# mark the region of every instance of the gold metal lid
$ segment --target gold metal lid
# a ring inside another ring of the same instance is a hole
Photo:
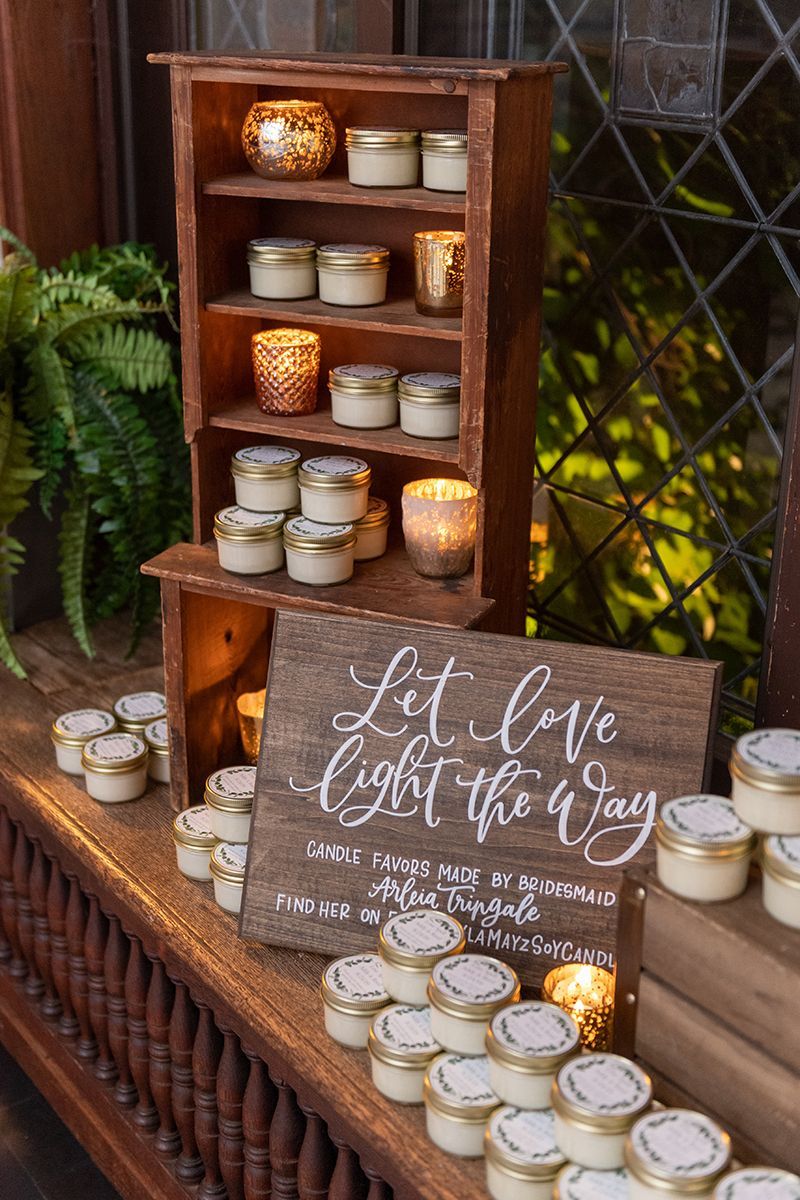
[[[597,1200],[598,1190],[602,1188],[603,1200],[628,1200],[629,1194],[628,1172],[623,1168],[602,1171],[583,1167],[572,1163],[564,1167],[558,1177],[553,1190],[553,1200]]]
[[[69,748],[80,749],[92,738],[114,731],[118,725],[113,714],[105,710],[88,708],[84,708],[63,713],[56,717],[51,727],[51,738],[54,743]]]
[[[370,496],[368,500],[368,509],[364,517],[354,523],[357,533],[368,529],[388,526],[390,522],[390,510],[387,502],[377,497]]]
[[[571,1016],[556,1005],[533,1000],[505,1006],[492,1017],[486,1033],[486,1051],[490,1058],[512,1069],[531,1075],[550,1074],[580,1051],[580,1029]]]
[[[572,1124],[585,1129],[610,1133],[627,1132],[652,1102],[652,1083],[649,1076],[634,1062],[619,1055],[599,1052],[573,1058],[559,1070],[551,1089],[551,1104],[556,1113]]]
[[[114,704],[112,710],[120,728],[129,732],[142,733],[145,727],[153,721],[167,715],[165,695],[154,691],[143,691],[123,695]]]
[[[346,455],[324,455],[303,461],[299,469],[298,476],[300,487],[308,489],[329,492],[333,490],[342,490],[368,486],[371,479],[371,469],[364,460]]]
[[[800,794],[800,731],[786,728],[752,730],[738,739],[731,754],[730,767],[731,774],[742,781],[758,788],[779,793]]]
[[[465,1124],[484,1124],[500,1103],[489,1082],[488,1058],[484,1056],[468,1056],[451,1053],[445,1053],[436,1058],[427,1070],[423,1085],[423,1101],[440,1115],[455,1119]]]
[[[177,814],[172,823],[172,832],[175,843],[186,847],[211,851],[218,841],[211,828],[209,808],[204,804],[200,804],[187,809]]]
[[[730,1172],[718,1184],[713,1194],[714,1200],[800,1200],[800,1176],[780,1168],[752,1165]]]
[[[356,545],[356,536],[354,524],[344,523],[337,525],[327,525],[314,521],[301,515],[288,520],[283,530],[283,540],[285,548],[313,553],[347,549]]]
[[[487,1021],[499,1008],[518,1001],[521,989],[520,982],[514,970],[498,959],[478,954],[461,954],[440,960],[433,968],[427,989],[428,1002],[440,1011],[467,1020]]]
[[[301,452],[289,447],[273,445],[259,445],[241,449],[235,452],[231,460],[231,472],[234,477],[253,479],[276,479],[295,475],[301,458]]]
[[[247,259],[248,263],[270,265],[277,264],[313,262],[316,256],[317,245],[313,240],[300,238],[274,237],[251,239],[247,246]]]
[[[345,137],[347,149],[393,148],[404,149],[418,144],[420,137],[419,130],[401,127],[386,126],[381,127],[351,126],[346,128]]]
[[[398,396],[399,400],[436,405],[460,400],[461,376],[455,373],[437,372],[418,372],[402,376],[398,384]]]
[[[415,909],[394,915],[385,921],[379,932],[379,955],[394,967],[427,973],[443,958],[462,953],[466,943],[465,932],[460,922],[450,915],[429,909]]]
[[[432,1035],[430,1024],[430,1009],[426,1006],[414,1006],[403,1004],[392,1004],[374,1017],[369,1031],[368,1048],[373,1057],[386,1064],[403,1069],[418,1069],[427,1065],[443,1051]]]
[[[328,381],[329,388],[360,395],[370,395],[396,392],[399,373],[396,368],[381,364],[348,364],[332,368],[329,372]]]
[[[335,243],[319,247],[317,253],[317,266],[322,268],[343,269],[356,269],[371,268],[388,269],[390,254],[389,248],[375,244]]]
[[[321,992],[324,1003],[335,1010],[350,1015],[368,1016],[379,1012],[391,1003],[391,999],[384,988],[379,957],[372,952],[341,957],[328,964],[322,972]]]
[[[286,517],[286,512],[261,513],[245,509],[237,505],[232,505],[218,512],[214,519],[214,536],[224,541],[255,543],[264,542],[280,536]]]
[[[752,853],[758,841],[754,831],[737,817],[733,803],[727,798],[711,794],[697,794],[668,800],[661,806],[657,820],[656,837],[660,844],[690,859],[727,860],[743,858]]]
[[[144,739],[150,752],[157,756],[165,757],[169,756],[168,725],[166,718],[161,718],[146,726],[144,732]]]
[[[484,1155],[503,1174],[517,1180],[528,1181],[533,1180],[552,1181],[568,1161],[556,1145],[554,1127],[554,1115],[551,1109],[529,1111],[505,1104],[491,1114],[484,1139]]]
[[[120,730],[92,739],[83,746],[81,760],[83,768],[95,774],[124,774],[137,770],[147,762],[148,750],[144,740],[129,731]]]
[[[699,1195],[707,1196],[711,1187],[726,1171],[731,1159],[731,1143],[728,1134],[710,1118],[701,1113],[679,1108],[667,1108],[644,1116],[636,1122],[627,1137],[624,1150],[625,1165],[632,1176],[642,1183],[666,1195],[690,1196]]]
[[[763,869],[782,883],[800,889],[800,836],[791,836],[773,835],[763,839],[761,863]]]
[[[252,765],[235,765],[217,770],[207,777],[205,785],[205,801],[208,806],[224,812],[244,812],[252,810],[256,780],[256,767]]]
[[[467,153],[468,135],[466,129],[431,129],[422,131],[421,138],[423,152],[427,150],[433,150],[437,152],[450,153],[462,155]]]
[[[248,848],[246,843],[217,842],[210,855],[209,868],[212,876],[221,881],[236,886],[243,886]]]

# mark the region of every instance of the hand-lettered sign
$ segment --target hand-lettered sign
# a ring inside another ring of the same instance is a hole
[[[553,962],[579,960],[610,966],[614,957],[617,890],[624,866],[651,853],[651,837],[660,801],[702,789],[706,778],[720,685],[720,664],[504,636],[280,612],[276,619],[241,924],[243,934],[269,943],[336,954],[376,948],[379,925],[393,913],[424,905],[452,914],[466,926],[470,947],[508,960],[528,983],[538,983]]]

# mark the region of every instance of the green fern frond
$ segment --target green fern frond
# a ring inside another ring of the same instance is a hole
[[[11,230],[4,226],[0,225],[0,242],[7,242],[21,258],[26,260],[35,267],[38,265],[37,260],[32,250],[15,235]]]
[[[29,265],[8,267],[8,262],[0,275],[0,356],[3,356],[14,343],[24,341],[34,332],[37,319],[37,302],[38,288],[35,268]]]
[[[169,378],[172,368],[171,346],[154,332],[140,327],[119,324],[102,327],[70,344],[70,356],[73,361],[85,363],[103,384],[111,389],[145,392],[162,387]]]
[[[47,333],[53,343],[68,348],[72,339],[82,336],[112,321],[126,320],[139,320],[142,316],[141,306],[132,301],[117,300],[117,307],[98,310],[87,309],[84,305],[70,303],[61,305],[58,309],[47,313],[46,318]]]
[[[43,310],[51,310],[65,304],[82,304],[91,309],[99,311],[119,308],[120,299],[111,288],[99,282],[97,276],[77,274],[72,268],[65,273],[53,269],[41,277],[41,306]]]
[[[10,394],[0,395],[0,529],[5,529],[28,505],[27,494],[40,473],[33,465],[30,454],[31,436],[21,422],[15,419]],[[4,585],[17,571],[24,559],[24,548],[16,538],[4,532],[0,534],[0,592],[4,591]],[[25,678],[25,672],[12,647],[8,635],[5,614],[0,604],[0,658],[10,670],[20,678]]]
[[[67,493],[67,506],[63,515],[59,535],[59,572],[61,580],[64,611],[76,640],[88,658],[95,655],[89,627],[87,604],[87,571],[90,555],[92,528],[89,497],[79,480],[74,479]]]

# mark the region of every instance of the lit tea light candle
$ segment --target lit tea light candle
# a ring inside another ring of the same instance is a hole
[[[463,575],[469,568],[473,557],[477,522],[477,491],[470,483],[460,480],[435,478],[414,481],[404,486],[402,498],[403,531],[407,551],[414,570],[422,576],[437,578],[453,578]]]
[[[316,410],[321,348],[320,335],[309,331],[289,328],[277,328],[259,332],[252,337],[251,348],[257,403],[262,412],[273,415],[303,415],[312,413]]]
[[[417,311],[428,316],[456,316],[462,311],[465,267],[465,234],[459,231],[431,230],[414,233],[413,241],[415,284],[415,299]]]
[[[265,704],[266,688],[256,692],[241,694],[236,701],[241,740],[248,764],[256,764],[258,760]]]
[[[255,102],[249,110],[242,129],[242,146],[249,165],[261,177],[276,179],[311,180],[318,178],[330,163],[336,144],[336,133],[332,118],[322,102],[313,100],[288,99]]]
[[[582,1045],[591,1050],[602,1051],[610,1049],[613,1022],[614,978],[608,971],[598,967],[581,964],[568,964],[552,969],[545,978],[542,987],[542,999],[556,1005],[571,1016],[579,1027]]]

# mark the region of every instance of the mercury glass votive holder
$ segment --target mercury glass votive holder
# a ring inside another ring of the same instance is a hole
[[[416,232],[413,237],[413,246],[415,289],[415,303],[418,312],[424,315],[444,317],[457,315],[462,312],[465,270],[465,233],[458,231],[431,230]]]
[[[257,692],[241,694],[237,699],[237,714],[242,744],[246,760],[251,765],[258,763],[266,693],[266,688]]]
[[[580,1030],[581,1042],[586,1049],[594,1051],[608,1051],[612,1046],[614,1002],[614,976],[602,968],[590,965],[571,963],[553,968],[546,976],[543,982],[541,992],[542,999],[558,1006],[575,1020]]]
[[[242,146],[249,165],[255,173],[265,178],[293,180],[315,180],[323,173],[331,161],[336,143],[336,131],[330,114],[320,101],[291,99],[254,102],[247,115],[241,133]]]
[[[406,549],[413,568],[419,575],[435,578],[454,578],[465,574],[469,568],[474,554],[477,522],[477,490],[468,482],[460,480],[432,478],[412,482],[404,485],[402,497],[402,520]]]
[[[259,332],[251,338],[251,351],[257,404],[263,412],[272,415],[306,415],[316,411],[321,349],[320,335],[309,331],[289,328],[278,328]]]

